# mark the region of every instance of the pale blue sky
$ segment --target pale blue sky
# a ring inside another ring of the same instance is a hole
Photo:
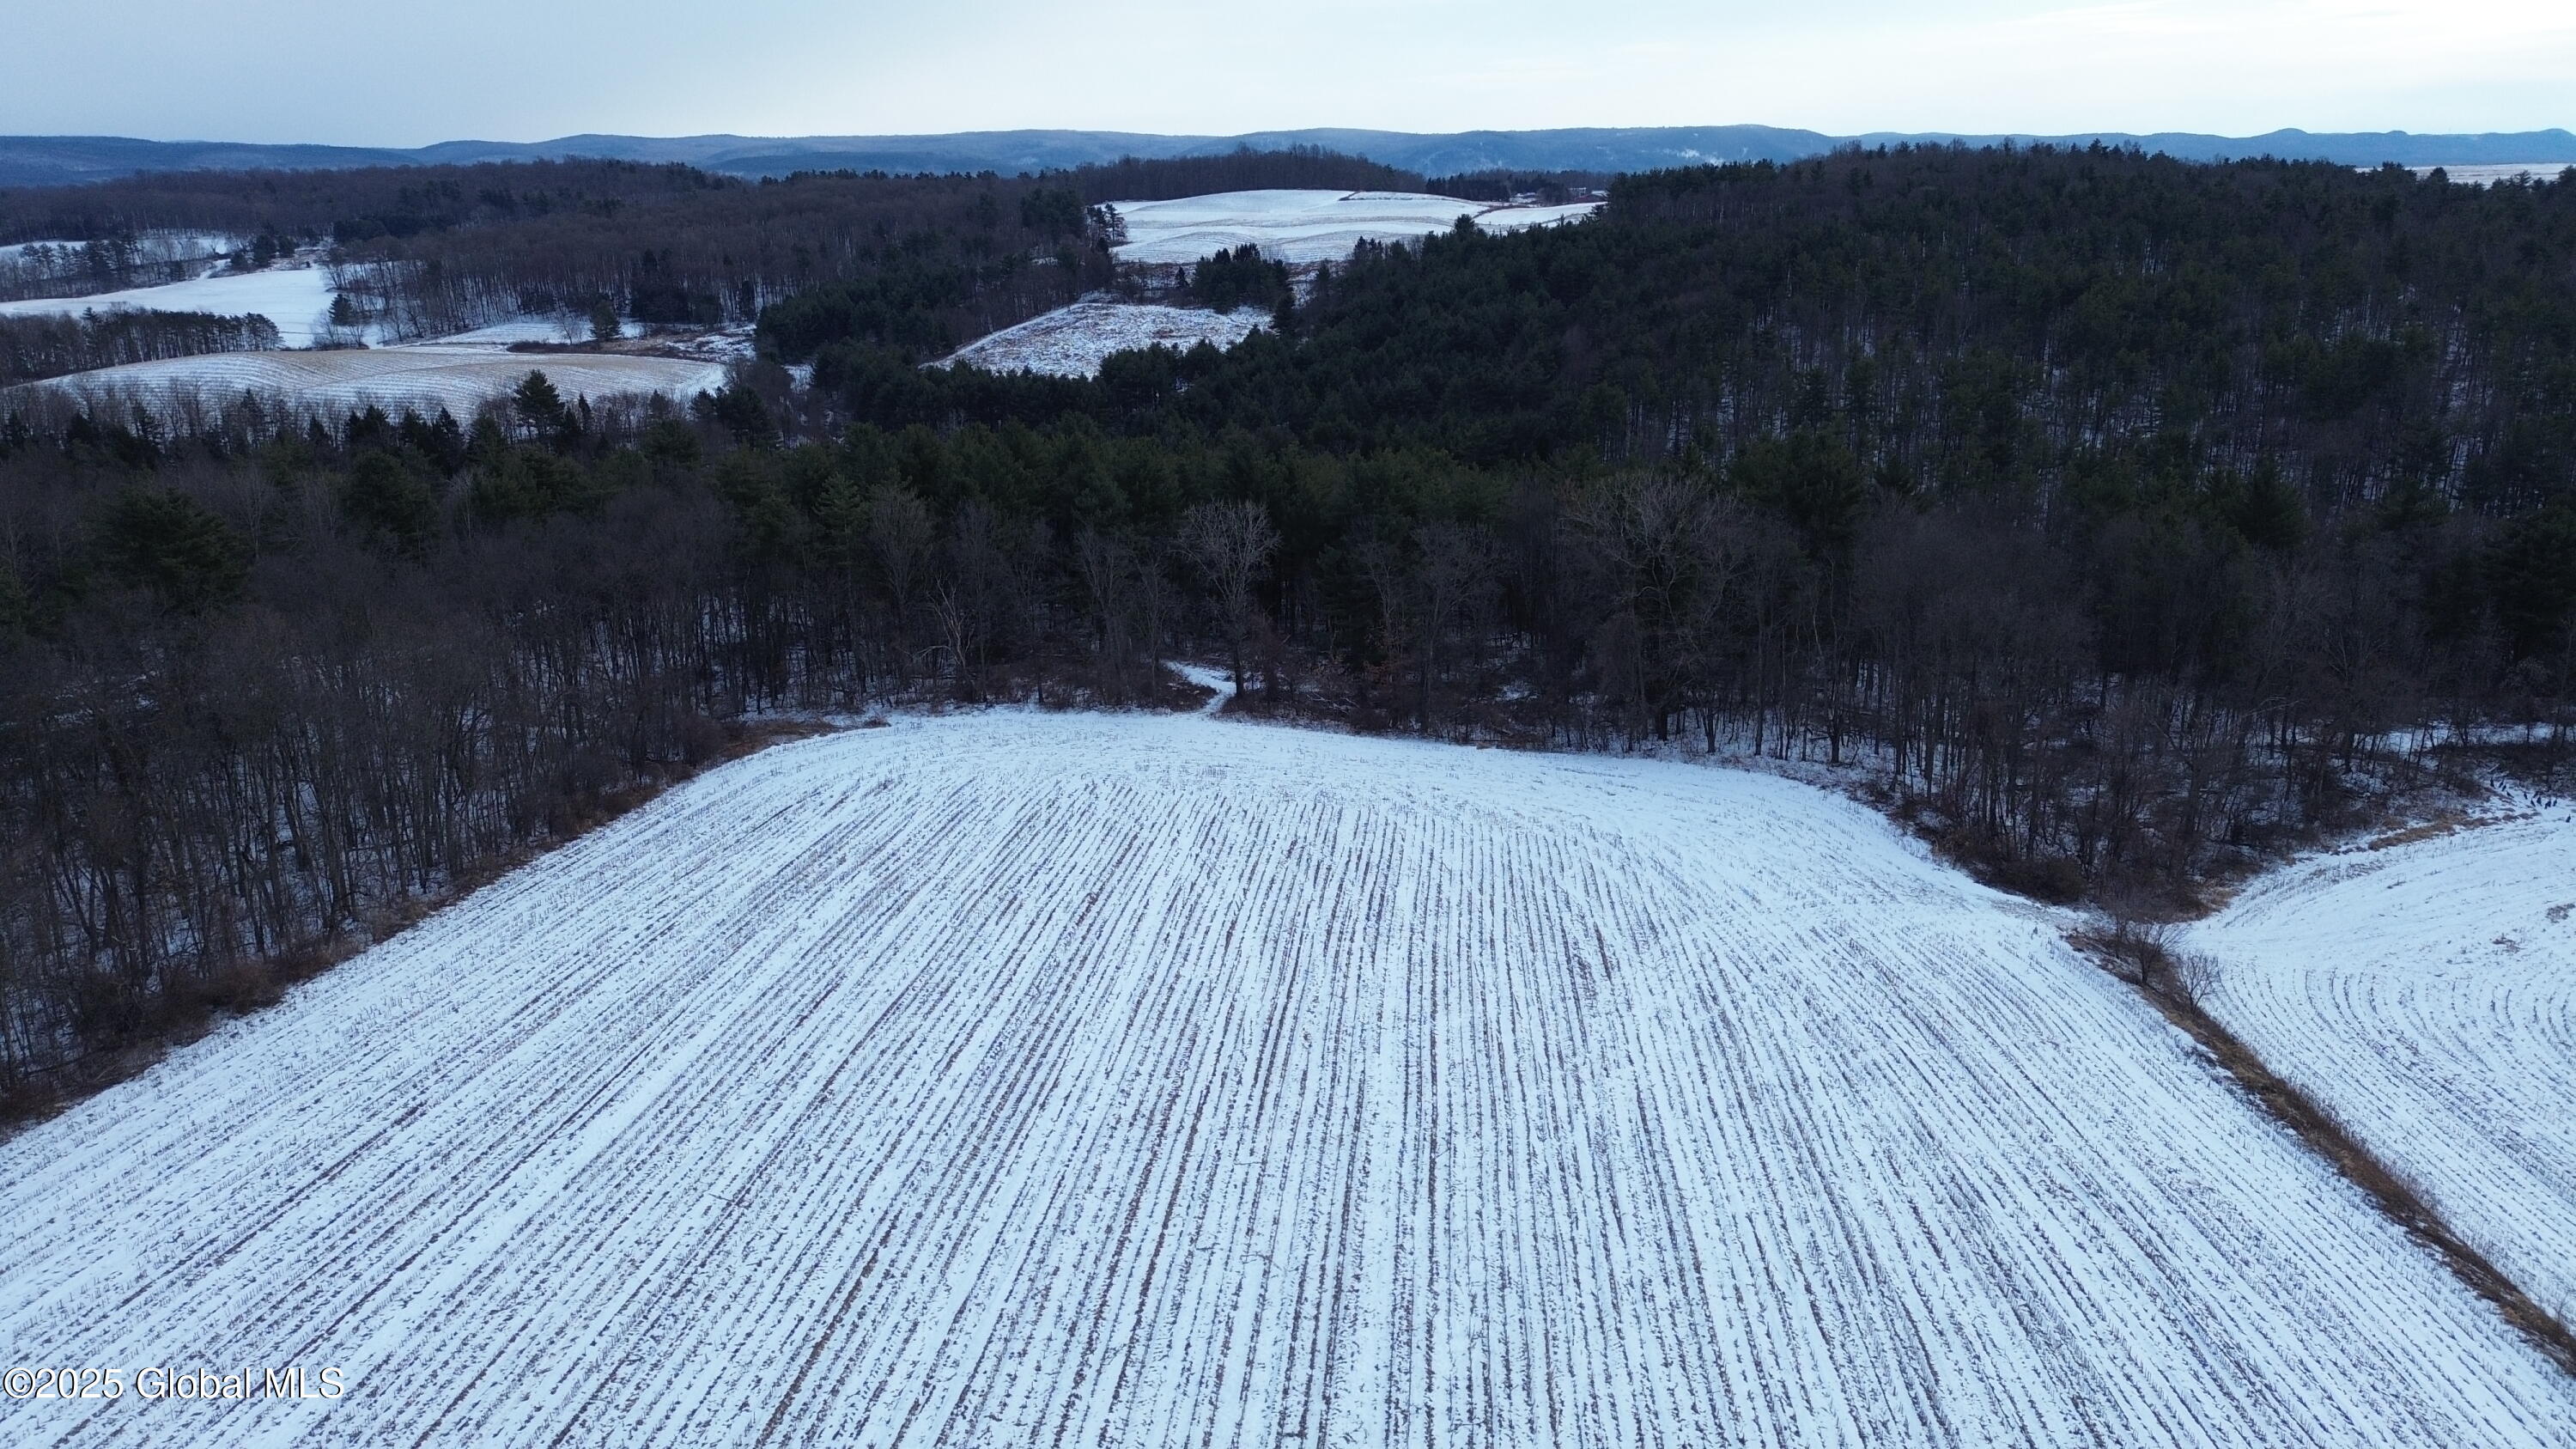
[[[2476,131],[2576,126],[2576,4],[2566,0],[2150,0],[2070,5],[1991,0],[1949,5],[1827,0],[1795,5],[1334,0],[1263,8],[1165,0],[964,0],[924,4],[802,0],[422,0],[398,7],[318,0],[114,0],[87,6],[0,0],[0,132],[409,145],[454,138],[530,140],[577,132],[901,133],[1042,126],[1203,133],[1330,125],[1413,130],[1756,122],[1829,131],[2348,130]]]

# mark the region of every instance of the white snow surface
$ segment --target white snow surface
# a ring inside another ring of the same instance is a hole
[[[283,342],[290,347],[310,346],[325,328],[334,294],[327,269],[311,265],[282,264],[262,271],[241,273],[219,271],[205,277],[157,286],[66,298],[45,298],[0,302],[0,316],[78,315],[84,311],[145,310],[210,313],[224,316],[263,315],[278,327]]]
[[[2442,167],[2410,167],[2419,176],[2425,176],[2435,169],[2443,169],[2447,179],[2453,183],[2484,186],[2528,177],[2541,182],[2553,182],[2565,171],[2576,167],[2576,161],[2541,164],[2473,164]]]
[[[1226,314],[1200,309],[1106,301],[1080,301],[976,340],[938,364],[970,364],[999,374],[1022,370],[1069,377],[1096,376],[1104,359],[1117,352],[1161,345],[1184,351],[1203,341],[1222,349],[1234,345],[1268,320],[1261,308],[1245,307]]]
[[[633,355],[581,353],[513,353],[494,345],[412,345],[366,349],[224,353],[122,365],[21,386],[59,389],[96,397],[132,396],[163,404],[188,395],[219,406],[247,391],[277,396],[294,405],[351,408],[367,405],[445,407],[463,418],[487,400],[507,396],[532,371],[542,371],[566,399],[661,393],[684,399],[723,387],[729,376],[723,362]]]
[[[854,731],[773,749],[675,790],[0,1147],[0,1334],[11,1363],[342,1368],[340,1400],[0,1402],[0,1443],[53,1445],[1709,1445],[2534,1446],[2576,1443],[2576,1389],[2122,987],[2063,945],[2057,919],[1939,867],[1863,807],[1788,781],[1686,765],[1482,751],[1183,718],[998,712]]]
[[[505,350],[513,344],[524,343],[560,344],[585,342],[592,339],[592,328],[589,317],[567,313],[552,313],[520,316],[466,331],[426,340],[428,344],[443,347],[478,347]]]
[[[2219,963],[2219,986],[2208,1006],[2273,1068],[2332,1109],[2375,1153],[2420,1183],[2453,1226],[2537,1300],[2563,1317],[2576,1313],[2576,983],[2576,815],[2562,804],[2423,840],[2334,852],[2259,880],[2217,915],[2185,932],[2184,944]]]
[[[0,260],[14,260],[25,254],[41,248],[48,249],[79,249],[87,244],[77,240],[40,240],[0,245]]]
[[[1343,260],[1360,240],[1412,242],[1427,233],[1447,231],[1460,216],[1495,217],[1490,229],[1511,230],[1586,216],[1598,203],[1556,208],[1506,207],[1425,194],[1294,190],[1255,190],[1167,200],[1113,203],[1127,226],[1128,241],[1114,250],[1119,261],[1158,264],[1191,264],[1215,252],[1251,244],[1272,259],[1296,264]]]

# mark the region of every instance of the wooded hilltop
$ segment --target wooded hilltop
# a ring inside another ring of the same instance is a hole
[[[692,408],[596,410],[536,379],[485,416],[299,416],[244,400],[177,423],[0,396],[0,1091],[37,1097],[96,1055],[264,990],[273,963],[578,826],[610,798],[714,757],[749,716],[943,702],[1159,707],[1177,656],[1227,663],[1250,711],[1533,747],[1757,752],[1839,766],[1988,879],[2052,899],[2171,899],[2420,786],[2467,740],[2563,787],[2576,705],[2576,177],[2482,188],[2312,163],[2189,164],[2122,151],[1929,147],[1620,177],[1601,217],[1579,226],[1360,249],[1235,350],[1121,354],[1091,381],[922,367],[966,339],[1114,281],[1095,206],[1160,188],[1236,185],[1206,160],[1024,178],[803,177],[762,186],[611,162],[136,182],[0,196],[0,237],[69,228],[76,207],[129,206],[118,224],[328,234],[424,325],[544,298],[756,323],[764,360]],[[1263,185],[1379,184],[1385,168],[1312,154],[1232,160]]]

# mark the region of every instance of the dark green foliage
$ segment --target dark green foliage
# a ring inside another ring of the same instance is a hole
[[[1256,151],[1244,147],[1227,154],[1148,161],[1131,159],[1108,165],[1085,166],[1063,175],[1089,203],[1160,200],[1244,190],[1293,189],[1420,191],[1426,187],[1420,175],[1360,158],[1301,145],[1282,150]]]
[[[1195,298],[1216,313],[1229,313],[1241,305],[1273,310],[1290,296],[1286,265],[1263,259],[1257,247],[1247,244],[1227,252],[1222,250],[1202,260],[1192,271],[1190,289]]]
[[[403,456],[380,449],[361,452],[352,461],[341,490],[340,505],[344,517],[370,549],[415,559],[425,556],[441,521],[438,497],[430,483]]]
[[[2306,539],[2310,526],[2304,499],[2299,492],[2268,459],[2247,478],[2224,472],[2212,481],[2213,504],[2222,519],[2248,544],[2275,553],[2289,552]]]
[[[476,522],[489,526],[558,514],[592,511],[605,502],[611,491],[582,464],[553,451],[530,447],[507,447],[490,461],[476,463],[467,491],[467,504]]]
[[[701,459],[701,449],[696,433],[685,424],[673,419],[665,419],[649,425],[640,441],[640,449],[645,457],[658,464],[674,467],[692,467]]]
[[[398,435],[402,444],[412,450],[415,456],[444,476],[451,476],[462,468],[466,462],[467,446],[463,429],[443,406],[434,421],[422,419],[414,410],[406,409],[399,425]]]
[[[758,394],[748,387],[728,386],[712,395],[708,414],[739,444],[748,447],[766,446],[776,440],[777,430],[766,405]]]
[[[562,448],[577,440],[582,431],[576,411],[565,403],[558,391],[542,371],[532,370],[513,392],[511,406],[524,436]]]
[[[1870,498],[1859,460],[1841,443],[1812,432],[1800,432],[1785,439],[1758,439],[1735,458],[1730,475],[1732,484],[1747,499],[1776,514],[1794,530],[1813,558],[1838,561],[1847,555]]]
[[[1048,185],[1038,187],[1022,194],[1019,205],[1021,227],[1049,240],[1081,232],[1085,224],[1085,208],[1081,195],[1071,186]]]
[[[716,289],[693,290],[690,278],[663,254],[650,249],[643,251],[630,275],[626,313],[644,323],[714,325],[726,319],[723,304]],[[608,312],[609,335],[614,335],[616,318],[604,302],[598,310]]]
[[[140,472],[157,466],[162,460],[162,449],[148,431],[130,428],[119,422],[100,420],[94,412],[85,411],[70,419],[62,436],[64,451],[81,462],[95,462]]]
[[[2576,665],[2576,502],[2563,501],[2510,527],[2498,540],[2488,562],[2498,618],[2516,659],[2554,659]]]
[[[240,531],[190,496],[177,490],[135,487],[118,492],[101,510],[95,526],[95,547],[101,569],[110,581],[148,592],[164,612],[195,614],[239,599],[249,574],[252,549]]]

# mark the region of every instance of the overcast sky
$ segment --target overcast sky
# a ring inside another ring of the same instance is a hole
[[[399,6],[319,0],[113,0],[88,5],[9,0],[0,43],[0,132],[407,145],[446,139],[536,140],[569,133],[911,133],[1038,126],[1213,134],[1314,125],[1416,130],[1760,122],[1844,134],[1872,130],[2016,131],[2517,130],[2576,125],[2576,0],[2144,0],[2065,7],[2012,0],[1677,4],[1667,0],[1325,0],[1273,7],[1175,0],[730,0],[418,0]]]

